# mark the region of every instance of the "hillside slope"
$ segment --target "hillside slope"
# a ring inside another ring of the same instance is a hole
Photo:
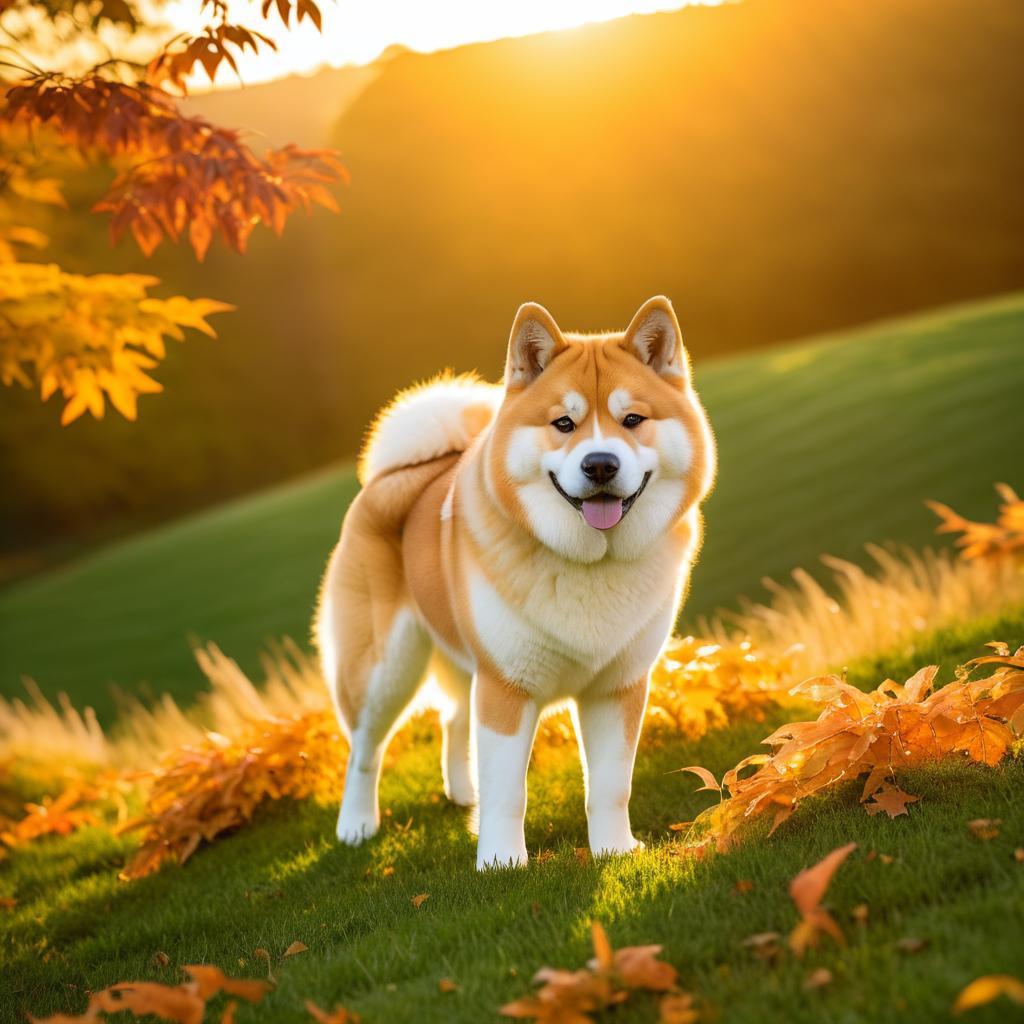
[[[921,502],[932,496],[978,518],[992,518],[994,480],[1024,485],[1024,404],[1024,293],[994,301],[697,366],[697,381],[719,439],[720,471],[716,490],[707,507],[707,540],[683,617],[688,620],[744,593],[756,594],[764,574],[780,577],[796,565],[814,567],[821,552],[861,560],[865,541],[892,539],[922,546],[932,539],[935,520]],[[107,721],[115,707],[105,684],[187,699],[202,682],[189,651],[189,638],[216,642],[247,669],[256,668],[260,646],[283,634],[305,642],[319,577],[356,481],[345,467],[217,509],[111,547],[79,563],[0,592],[0,693],[21,693],[20,675],[32,675],[49,695],[66,689],[77,702],[90,702]]]
[[[0,551],[160,521],[352,454],[369,415],[398,387],[447,365],[497,374],[514,309],[526,298],[544,302],[568,329],[621,326],[651,293],[673,296],[691,348],[699,358],[1024,286],[1024,135],[1019,130],[1019,97],[1024,91],[1024,5],[1014,0],[746,0],[430,54],[397,55],[347,110],[333,136],[353,174],[351,187],[340,191],[342,214],[297,218],[279,240],[258,231],[244,259],[215,249],[202,266],[173,246],[144,261],[129,245],[110,251],[104,221],[85,214],[96,192],[72,195],[81,219],[61,220],[53,255],[73,270],[135,269],[163,276],[167,293],[206,295],[237,304],[239,312],[217,318],[218,342],[192,338],[159,371],[167,393],[143,400],[139,424],[81,422],[61,432],[55,408],[19,391],[5,393],[0,414],[0,473],[9,493],[0,510]],[[284,128],[297,102],[290,83],[253,89]]]

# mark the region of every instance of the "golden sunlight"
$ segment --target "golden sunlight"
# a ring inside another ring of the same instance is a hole
[[[251,53],[238,60],[240,77],[248,84],[296,73],[309,73],[321,67],[371,63],[392,45],[425,52],[476,42],[570,28],[632,14],[672,10],[688,5],[686,0],[529,0],[471,3],[461,0],[435,0],[429,4],[411,0],[340,0],[322,5],[323,33],[318,33],[308,21],[286,32],[273,13],[268,20],[269,30],[253,16],[253,0],[229,0],[233,21],[266,31],[277,43],[277,53],[263,52],[257,59]],[[198,0],[172,0],[164,9],[165,18],[179,31],[199,33],[206,21]],[[237,77],[224,66],[214,86],[228,88],[237,84]],[[205,78],[197,77],[192,84],[197,91],[209,86]],[[723,0],[689,0],[713,6]]]

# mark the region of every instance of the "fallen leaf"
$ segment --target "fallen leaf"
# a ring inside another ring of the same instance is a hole
[[[153,1015],[181,1024],[202,1024],[206,1002],[197,992],[186,986],[170,986],[153,982],[120,983],[96,993],[90,1001],[90,1006],[111,1014],[127,1011],[137,1016]]]
[[[742,879],[736,882],[733,888],[734,893],[745,894],[753,891],[755,887],[753,881]]]
[[[182,969],[194,979],[198,995],[205,1000],[221,991],[242,998],[251,1003],[258,1003],[270,989],[271,985],[261,980],[236,979],[225,975],[218,967],[210,965],[186,965]]]
[[[773,962],[781,952],[780,943],[781,936],[779,932],[770,931],[752,935],[743,940],[743,945],[751,950],[752,954],[765,962]]]
[[[677,770],[683,772],[689,772],[698,776],[704,784],[694,792],[708,791],[721,792],[721,786],[710,771],[700,766],[690,766]]]
[[[995,838],[1000,834],[1000,827],[1002,823],[1002,819],[995,819],[979,818],[967,821],[967,826],[976,837],[984,841],[990,841]]]
[[[695,1007],[693,997],[686,993],[673,993],[664,996],[659,1005],[659,1024],[695,1024],[699,1019],[699,1013]]]
[[[382,873],[382,877],[390,877],[394,875],[395,871],[394,866],[388,865],[383,868]]]
[[[267,975],[268,981],[272,984],[276,984],[276,979],[273,972],[272,963],[272,959],[269,951],[263,948],[256,948],[253,954],[256,958],[265,960],[267,965]]]
[[[897,941],[896,946],[901,952],[909,954],[914,954],[921,951],[926,948],[928,944],[928,940],[914,937],[904,937]]]
[[[789,944],[799,958],[807,949],[817,945],[823,932],[828,934],[841,944],[845,944],[845,939],[836,921],[820,904],[825,893],[838,868],[858,845],[851,842],[832,851],[817,864],[800,872],[790,883],[789,893],[802,919],[790,935]]]
[[[410,901],[414,908],[419,909],[428,898],[429,900],[429,894],[425,893],[421,893],[412,897]]]
[[[1024,847],[1017,847],[1013,852],[1013,857],[1016,862],[1020,863],[1024,863]]]
[[[959,1014],[992,1001],[1002,995],[1020,1005],[1024,1005],[1024,982],[1011,975],[990,975],[977,978],[965,987],[959,994],[953,1006],[953,1012]]]
[[[297,940],[292,942],[284,952],[283,951],[282,957],[288,957],[308,951],[308,946],[300,941]]]
[[[816,990],[830,985],[834,979],[833,973],[827,968],[821,967],[811,972],[805,979],[802,986],[804,990]]]
[[[160,967],[167,967],[170,963],[170,957],[164,951],[157,951],[152,958],[153,965]]]
[[[589,848],[584,847],[582,848],[575,848],[574,853],[576,858],[579,863],[585,865],[589,863],[591,856]]]
[[[591,924],[592,940],[595,956],[593,962],[598,970],[611,971],[614,965],[614,957],[611,945],[603,926],[595,919]]]
[[[907,814],[907,804],[918,801],[919,797],[907,793],[897,787],[887,783],[883,783],[882,787],[872,795],[872,803],[864,803],[865,810],[871,815],[875,815],[881,811],[887,814],[890,819]]]
[[[348,1010],[339,1004],[331,1011],[326,1011],[320,1008],[317,1004],[310,1000],[305,1000],[305,1010],[320,1024],[360,1024],[361,1020],[359,1015]]]
[[[861,903],[851,909],[851,916],[858,925],[866,926],[869,916],[869,905],[866,903]]]
[[[448,978],[441,978],[438,983],[438,988],[441,993],[452,993],[459,990],[459,985],[454,981]]]

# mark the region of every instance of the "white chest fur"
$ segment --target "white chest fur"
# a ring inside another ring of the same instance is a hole
[[[572,696],[615,660],[630,662],[629,649],[638,643],[650,646],[650,626],[654,620],[670,623],[683,576],[688,569],[686,555],[667,541],[639,560],[627,562],[606,561],[587,565],[570,563],[543,549],[535,549],[531,558],[518,561],[500,559],[495,567],[477,567],[469,577],[468,596],[474,632],[490,657],[505,676],[546,701]]]

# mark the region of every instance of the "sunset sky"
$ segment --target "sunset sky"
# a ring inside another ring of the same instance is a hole
[[[423,52],[468,43],[570,27],[635,14],[675,9],[687,5],[679,0],[521,0],[514,2],[487,0],[335,0],[322,0],[323,34],[318,33],[307,21],[298,30],[284,31],[274,13],[267,22],[280,50],[276,53],[265,52],[254,58],[250,53],[238,61],[243,81],[250,83],[279,77],[290,73],[311,71],[321,66],[369,63],[396,43]],[[197,32],[207,20],[200,10],[199,0],[172,0],[163,13],[174,26],[184,32]],[[265,31],[254,0],[231,0],[234,21]],[[238,79],[226,69],[216,84],[231,87]],[[195,88],[202,88],[206,80],[196,80]]]

